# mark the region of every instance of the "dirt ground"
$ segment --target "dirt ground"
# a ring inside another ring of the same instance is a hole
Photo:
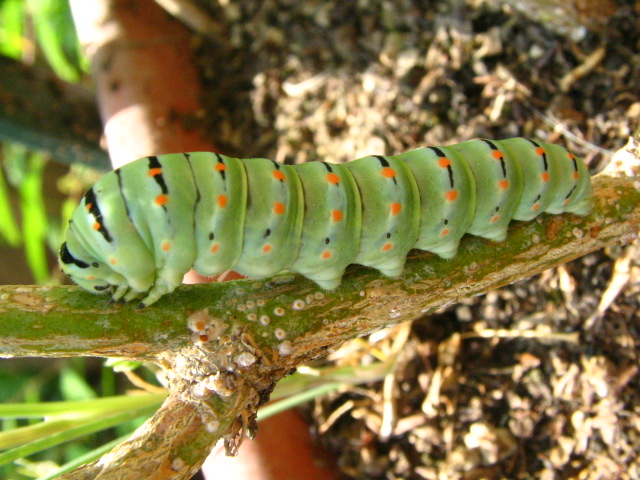
[[[215,38],[199,37],[195,46],[210,105],[202,118],[223,153],[245,157],[263,156],[291,164],[320,159],[339,163],[372,153],[393,154],[423,145],[447,144],[478,137],[503,138],[521,135],[562,143],[584,158],[596,173],[640,126],[640,4],[636,0],[598,1],[512,0],[501,2],[486,0],[290,0],[250,2],[220,0],[213,6],[203,1],[223,35]],[[448,308],[435,315],[372,336],[367,342],[355,342],[329,358],[338,364],[369,363],[396,351],[394,372],[384,383],[363,385],[316,401],[309,414],[321,442],[336,454],[343,473],[357,479],[640,479],[640,379],[638,374],[640,250],[635,244],[594,253],[560,268]]]

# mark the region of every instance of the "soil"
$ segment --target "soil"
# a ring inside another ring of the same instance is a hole
[[[205,110],[199,119],[223,153],[244,157],[261,156],[292,164],[315,160],[343,162],[369,154],[394,154],[420,146],[453,143],[477,137],[504,138],[520,135],[562,143],[584,159],[596,173],[640,126],[640,4],[635,0],[595,1],[383,0],[266,0],[258,2],[219,0],[214,6],[201,2],[219,28],[217,35],[197,37],[198,66],[206,89]],[[380,359],[395,362],[393,373],[382,383],[361,385],[318,400],[308,412],[320,441],[336,454],[342,472],[358,479],[640,479],[640,377],[638,373],[640,253],[637,243],[598,252],[527,280],[447,308],[437,314],[373,335],[367,343],[352,343],[326,360],[340,364],[367,363]]]

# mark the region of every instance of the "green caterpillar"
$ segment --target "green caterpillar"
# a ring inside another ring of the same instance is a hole
[[[79,207],[74,212],[59,256],[62,270],[86,290],[112,294],[114,300],[131,300],[144,294],[141,307],[150,305],[180,285],[184,274],[191,268],[204,275],[213,275],[232,269],[248,277],[265,278],[286,270],[302,274],[326,289],[337,288],[348,264],[357,263],[372,267],[389,276],[399,276],[411,248],[425,249],[446,258],[455,256],[461,236],[467,233],[498,241],[504,240],[510,220],[530,220],[542,212],[588,214],[593,203],[590,177],[586,165],[561,146],[520,138],[497,141],[479,139],[444,147],[425,147],[395,156],[368,156],[342,165],[314,162],[290,167],[265,159],[239,159],[203,152],[152,156],[138,160],[108,174],[87,191]]]

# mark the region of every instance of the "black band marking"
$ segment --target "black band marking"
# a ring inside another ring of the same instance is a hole
[[[96,197],[93,188],[90,188],[85,194],[84,198],[85,200],[85,206],[88,207],[88,212],[93,216],[97,226],[97,231],[100,232],[107,242],[112,242],[113,240],[109,232],[104,225],[103,221],[103,217],[101,212],[98,206]]]
[[[216,157],[218,163],[223,165],[226,166],[222,157],[218,153],[214,153],[214,154]],[[222,180],[225,181],[226,181],[226,171],[223,169],[217,171],[220,173]]]
[[[195,232],[196,213],[202,197],[197,183],[195,174],[192,163],[190,159],[190,155],[188,153],[184,153],[185,158],[187,161],[192,177],[192,179],[196,194],[196,198],[193,207],[193,227]]]
[[[578,185],[574,185],[569,192],[565,197],[565,200],[567,200],[573,193],[576,190],[577,186]]]
[[[482,141],[486,143],[493,151],[498,151],[502,153],[503,157],[499,159],[501,166],[504,179],[505,178],[507,177],[506,164],[504,160],[504,152],[501,152],[497,146],[492,142],[491,141],[486,139],[482,139]]]
[[[449,177],[450,185],[450,189],[454,189],[455,185],[452,167],[451,166],[451,162],[442,150],[437,147],[426,147],[432,150],[439,158],[445,158],[450,161],[448,166],[447,164],[447,169]]]
[[[90,265],[76,258],[72,255],[68,249],[66,241],[61,246],[60,253],[60,257],[61,261],[65,264],[73,264],[80,268],[88,268]]]
[[[159,174],[152,176],[161,189],[163,194],[168,195],[168,188],[165,181],[163,174],[159,172]],[[159,161],[157,156],[148,156],[149,164],[149,170],[154,169],[163,169]]]
[[[548,170],[548,161],[546,151],[543,147],[542,149],[543,153],[542,152],[543,165],[544,171],[547,172]],[[540,144],[530,139],[526,139],[533,145],[537,148],[541,148]]]
[[[120,168],[118,168],[114,170],[114,171],[117,177],[119,191],[124,203],[127,216],[132,223],[133,223],[128,203],[123,190],[123,182]]]
[[[383,168],[390,167],[390,165],[388,161],[387,161],[385,157],[378,155],[376,155],[375,158],[379,160],[380,163]],[[390,179],[392,179],[395,185],[397,185],[397,180],[395,176],[394,176]]]

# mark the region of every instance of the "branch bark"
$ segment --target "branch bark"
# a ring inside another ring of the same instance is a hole
[[[507,241],[499,244],[474,237],[464,238],[458,256],[446,261],[424,252],[412,253],[402,276],[392,280],[364,267],[353,267],[337,290],[323,293],[310,281],[287,275],[267,281],[249,280],[183,287],[141,312],[128,305],[109,305],[107,300],[72,287],[0,287],[0,356],[58,356],[81,355],[116,356],[156,362],[166,370],[171,394],[161,409],[129,440],[99,461],[64,477],[68,479],[103,478],[134,479],[186,478],[197,470],[214,444],[224,437],[228,453],[234,454],[245,436],[253,436],[255,412],[279,379],[296,366],[317,359],[350,338],[421,316],[447,304],[493,289],[568,261],[613,243],[636,238],[640,223],[640,191],[635,177],[616,178],[602,175],[594,178],[595,207],[588,217],[546,215],[533,222],[513,224]],[[195,315],[208,322],[208,330],[194,334],[188,325]],[[269,322],[252,321],[248,313],[269,316]]]

